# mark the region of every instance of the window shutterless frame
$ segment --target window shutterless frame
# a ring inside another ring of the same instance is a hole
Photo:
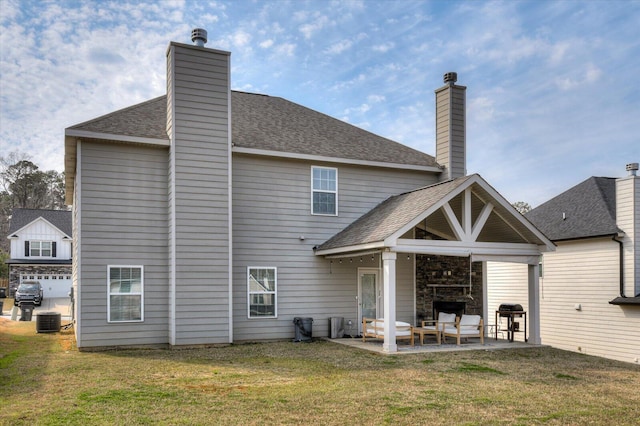
[[[329,167],[311,166],[311,215],[338,216],[338,169]]]
[[[107,321],[111,323],[134,322],[144,322],[144,267],[141,265],[107,265]]]
[[[249,266],[247,269],[247,316],[249,319],[272,318],[277,318],[277,268],[268,266]]]

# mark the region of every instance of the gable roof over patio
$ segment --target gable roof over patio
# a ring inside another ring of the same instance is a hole
[[[495,260],[537,264],[539,253],[552,250],[556,247],[549,239],[514,208],[478,174],[474,174],[436,184],[391,197],[386,200],[325,242],[315,248],[315,254],[321,256],[338,257],[373,251],[390,251],[472,257],[474,261]],[[415,239],[412,232],[415,227],[423,229],[436,237],[431,239]]]

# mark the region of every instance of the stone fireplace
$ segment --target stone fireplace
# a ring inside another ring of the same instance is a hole
[[[482,262],[473,262],[470,269],[469,264],[471,258],[434,255],[416,255],[416,318],[418,325],[424,320],[437,319],[437,312],[444,311],[461,315],[461,313],[482,315],[483,307]],[[421,230],[417,230],[416,238],[438,238]]]
[[[440,312],[451,313],[455,313],[457,317],[467,312],[466,311],[466,301],[453,301],[437,300],[432,301],[432,305],[433,318],[434,320],[438,318],[438,313]]]

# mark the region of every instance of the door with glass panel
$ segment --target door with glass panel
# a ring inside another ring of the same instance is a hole
[[[382,306],[380,285],[379,284],[379,270],[371,268],[358,268],[358,306],[359,332],[362,332],[362,317],[373,318],[378,318],[382,316],[381,308]]]

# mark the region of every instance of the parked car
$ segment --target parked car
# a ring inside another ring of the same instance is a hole
[[[36,306],[40,306],[42,304],[43,294],[43,289],[41,285],[38,281],[23,281],[18,287],[15,293],[14,300],[14,305],[17,306],[24,302],[33,302]]]

